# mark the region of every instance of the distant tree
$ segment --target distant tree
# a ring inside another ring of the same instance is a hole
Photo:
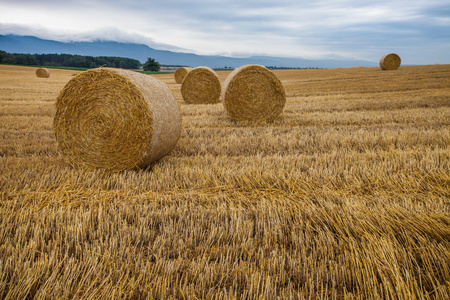
[[[143,70],[145,71],[149,71],[158,72],[160,69],[160,64],[157,62],[152,58],[148,58],[146,62],[143,66]]]
[[[11,54],[4,51],[0,50],[0,64],[25,65],[57,66],[69,67],[92,68],[96,68],[102,66],[129,69],[138,69],[141,64],[138,60],[129,58],[117,57],[112,57],[102,56],[98,57],[64,54],[21,54],[13,53]]]
[[[4,59],[7,55],[7,52],[0,50],[0,64],[2,63],[3,57]]]
[[[32,55],[30,54],[20,54],[15,53],[11,54],[7,54],[3,56],[2,61],[3,64],[22,65],[37,65],[38,63],[37,59]]]

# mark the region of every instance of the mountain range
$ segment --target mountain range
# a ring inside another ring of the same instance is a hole
[[[72,42],[62,42],[51,40],[42,39],[32,36],[6,35],[0,35],[0,49],[9,53],[50,54],[54,53],[93,56],[111,56],[124,57],[136,59],[143,63],[150,57],[153,58],[162,65],[189,66],[193,67],[200,66],[207,66],[213,68],[219,68],[228,67],[235,68],[247,64],[257,64],[267,66],[290,68],[329,68],[363,66],[369,67],[378,66],[376,62],[357,60],[323,59],[312,60],[308,59],[264,56],[252,56],[244,58],[231,57],[215,55],[198,55],[196,54],[154,49],[144,44],[127,43],[112,41]]]

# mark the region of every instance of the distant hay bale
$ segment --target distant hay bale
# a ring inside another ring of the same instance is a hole
[[[396,54],[395,53],[391,53],[385,55],[381,58],[379,63],[382,70],[396,70],[400,67],[401,61],[400,57]]]
[[[224,106],[231,118],[237,121],[272,121],[279,116],[284,108],[286,100],[285,90],[281,82],[274,73],[262,66],[256,65],[244,65],[234,70],[226,79],[222,91],[222,97]]]
[[[177,69],[174,74],[174,77],[177,84],[181,84],[183,80],[183,79],[188,72],[192,70],[192,68],[190,67],[181,67]]]
[[[202,67],[197,67],[188,72],[184,78],[182,82],[181,89],[182,96],[185,102],[192,104],[202,104],[215,103],[219,102],[221,91],[221,84],[219,79],[215,71],[208,67]]]
[[[36,76],[40,78],[48,78],[50,75],[50,73],[48,69],[44,68],[38,68],[36,71]]]
[[[56,101],[56,113],[54,119],[54,128],[59,150],[73,166],[94,169],[105,169],[111,171],[120,171],[137,167],[143,168],[158,160],[170,152],[178,141],[181,130],[181,119],[178,105],[173,95],[166,85],[153,77],[139,73],[122,69],[98,68],[81,73],[71,79],[61,91]]]

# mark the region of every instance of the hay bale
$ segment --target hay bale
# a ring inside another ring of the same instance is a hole
[[[381,58],[379,63],[382,70],[395,70],[399,68],[401,63],[401,59],[400,58],[397,54],[393,53],[392,53],[384,55],[382,58]]]
[[[48,78],[50,75],[50,73],[48,69],[44,68],[38,68],[36,71],[36,76],[40,78]]]
[[[71,79],[61,91],[56,101],[56,114],[54,118],[54,128],[59,150],[73,166],[116,171],[131,169],[136,167],[143,168],[156,161],[169,153],[178,141],[181,131],[181,118],[178,105],[173,95],[166,85],[153,77],[128,70],[104,68],[98,68],[81,73]]]
[[[244,65],[234,70],[226,79],[222,91],[222,97],[224,106],[231,118],[237,121],[272,121],[279,116],[284,108],[286,100],[285,90],[281,82],[274,73],[262,66],[256,65]]]
[[[192,68],[190,67],[181,67],[177,69],[174,74],[174,77],[177,84],[181,84],[183,80],[183,79],[190,70],[191,72]]]
[[[215,71],[208,67],[202,67],[197,67],[188,72],[184,78],[182,82],[181,90],[182,96],[185,102],[192,104],[202,104],[215,103],[219,102],[221,91],[221,84],[219,78],[215,72]]]

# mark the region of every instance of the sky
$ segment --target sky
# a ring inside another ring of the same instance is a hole
[[[359,59],[377,62],[384,54],[395,52],[402,58],[402,64],[450,64],[450,0],[392,0],[388,1],[342,0],[190,0],[0,0],[0,34],[34,35],[41,38],[62,41],[80,41],[107,40],[147,44],[152,48],[201,54],[214,54],[238,57],[262,55],[316,59],[321,58],[336,58]]]

